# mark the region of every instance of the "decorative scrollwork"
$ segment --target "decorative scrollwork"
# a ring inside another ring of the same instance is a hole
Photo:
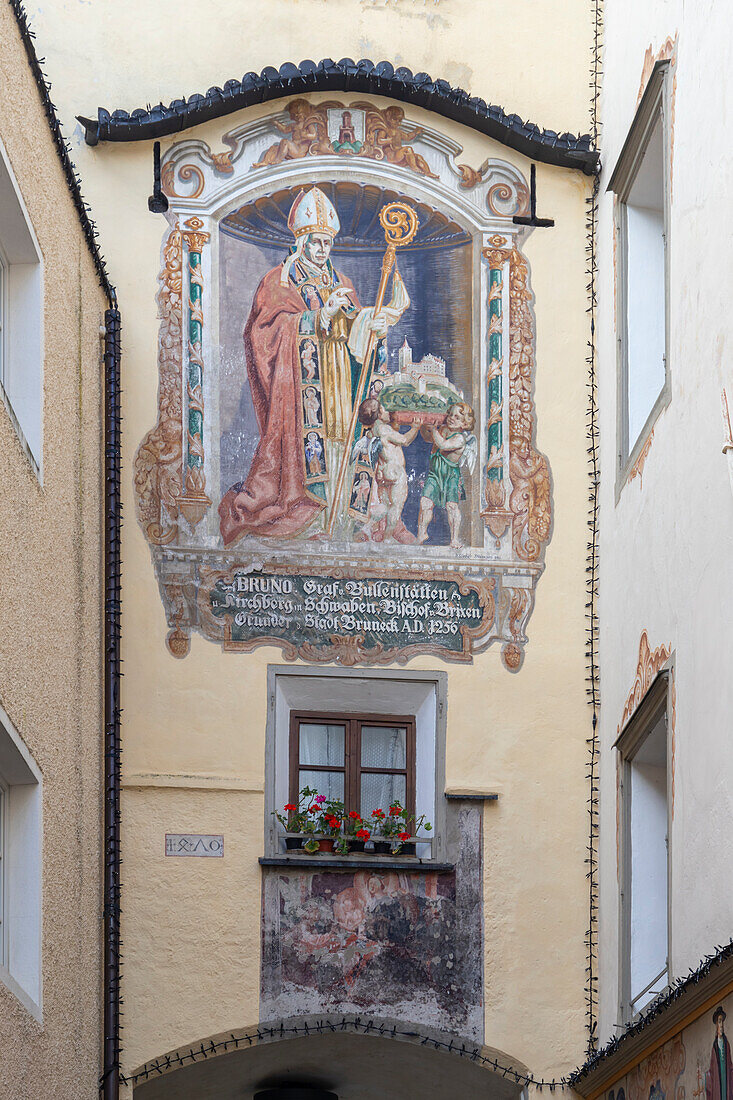
[[[479,184],[483,178],[487,167],[487,162],[478,169],[474,169],[468,165],[464,164],[457,164],[456,167],[462,176],[459,185],[462,189],[471,189]]]
[[[192,199],[200,197],[205,187],[205,178],[203,172],[197,165],[185,164],[178,169],[178,178],[185,183],[196,180],[194,191],[184,196],[177,192],[175,188],[176,168],[175,164],[169,161],[164,165],[161,175],[161,185],[165,194],[172,198],[181,198]]]
[[[493,185],[489,190],[487,196],[487,204],[491,212],[497,216],[505,216],[507,212],[506,205],[511,201],[514,196],[514,190],[506,183],[502,182]],[[504,204],[505,209],[501,209],[496,203]]]
[[[534,326],[531,308],[532,293],[529,287],[528,263],[518,250],[513,249],[510,255],[509,278],[510,317],[509,324],[509,475],[512,487],[508,508],[513,512],[512,543],[516,555],[527,562],[537,560],[550,536],[551,517],[550,476],[546,458],[534,447],[534,407],[532,395],[532,382],[534,363]]]
[[[621,720],[617,729],[619,733],[626,725],[649,688],[656,675],[669,660],[671,653],[671,644],[667,646],[661,645],[652,651],[647,631],[643,630],[640,638],[638,662],[634,684],[625,704]]]
[[[385,232],[385,238],[388,244],[405,246],[411,242],[417,231],[419,223],[415,211],[405,203],[396,202],[385,205],[380,211],[379,220]]]
[[[158,422],[142,441],[134,460],[134,485],[138,517],[150,542],[159,545],[171,542],[177,534],[178,501],[182,485],[182,396],[181,373],[182,331],[182,235],[177,226],[170,231],[164,247],[161,286],[158,296],[159,316],[161,320],[160,332]]]

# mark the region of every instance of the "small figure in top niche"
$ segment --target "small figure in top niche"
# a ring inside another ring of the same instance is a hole
[[[428,474],[422,492],[418,522],[417,543],[425,543],[428,538],[428,528],[432,520],[435,506],[445,507],[450,531],[450,547],[459,548],[463,545],[460,540],[460,503],[466,496],[462,470],[466,467],[471,474],[475,465],[477,454],[477,443],[473,431],[475,423],[474,410],[466,402],[457,402],[450,407],[443,426],[429,428],[424,434],[432,440],[433,448],[430,458]]]
[[[300,357],[304,384],[305,383],[313,382],[317,380],[317,370],[318,366],[316,354],[316,346],[313,340],[306,340],[303,344],[300,351]]]

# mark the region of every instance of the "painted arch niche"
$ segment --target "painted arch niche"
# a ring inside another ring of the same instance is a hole
[[[536,450],[533,398],[534,324],[528,266],[520,246],[527,230],[511,220],[527,206],[527,183],[511,164],[489,159],[478,170],[456,162],[462,148],[444,134],[408,123],[399,107],[296,101],[283,111],[223,134],[224,153],[191,139],[174,144],[163,159],[163,182],[169,201],[158,298],[160,318],[158,423],[140,445],[134,470],[138,516],[150,545],[168,621],[170,652],[184,657],[194,628],[231,651],[276,643],[289,658],[383,664],[424,652],[463,662],[498,640],[506,668],[517,671],[551,526],[550,476],[545,458]]]

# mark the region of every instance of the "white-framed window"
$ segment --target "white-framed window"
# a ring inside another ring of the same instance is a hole
[[[629,469],[636,460],[660,411],[669,402],[668,309],[668,115],[668,73],[670,61],[656,64],[608,187],[615,194],[617,355],[618,363],[618,433],[619,487],[624,483]]]
[[[294,732],[304,714],[311,725],[316,714],[323,729],[323,715],[330,716],[331,724],[359,727],[350,734],[362,735],[360,752],[364,752],[363,731],[366,727],[372,744],[386,729],[405,730],[405,756],[386,764],[382,758],[364,761],[360,754],[359,773],[353,780],[360,811],[371,796],[370,777],[379,769],[383,784],[402,782],[401,772],[405,772],[404,799],[419,819],[422,815],[431,823],[430,844],[417,845],[416,853],[421,859],[444,860],[446,855],[444,781],[445,768],[446,672],[421,672],[402,673],[389,670],[354,670],[280,666],[268,667],[268,715],[266,741],[265,855],[285,856],[284,833],[273,814],[290,802],[294,785],[300,787],[300,751],[294,764]],[[331,770],[335,772],[347,767],[339,757]],[[402,796],[402,788],[393,787]],[[403,716],[398,724],[395,715]]]
[[[669,826],[668,671],[659,674],[617,742],[619,771],[620,823],[620,1023],[628,1024],[660,993],[669,986]]]
[[[0,394],[24,448],[39,474],[42,468],[43,357],[43,279],[41,251],[5,149],[0,141]]]
[[[42,920],[41,905],[42,777],[37,765],[4,710],[0,706],[0,980],[37,1020],[41,1020],[42,989],[41,978],[41,936]]]

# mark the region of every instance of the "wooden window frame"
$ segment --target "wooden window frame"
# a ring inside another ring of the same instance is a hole
[[[289,751],[289,781],[290,801],[298,805],[300,790],[299,776],[300,772],[299,734],[300,724],[304,722],[317,722],[345,727],[343,766],[319,765],[302,765],[305,770],[344,773],[344,801],[346,812],[353,810],[361,813],[361,774],[392,774],[405,775],[405,808],[408,814],[414,816],[416,804],[416,720],[414,715],[392,715],[365,713],[348,714],[335,712],[290,711]],[[370,725],[388,727],[404,727],[406,731],[405,768],[379,768],[363,767],[361,761],[361,727]]]

